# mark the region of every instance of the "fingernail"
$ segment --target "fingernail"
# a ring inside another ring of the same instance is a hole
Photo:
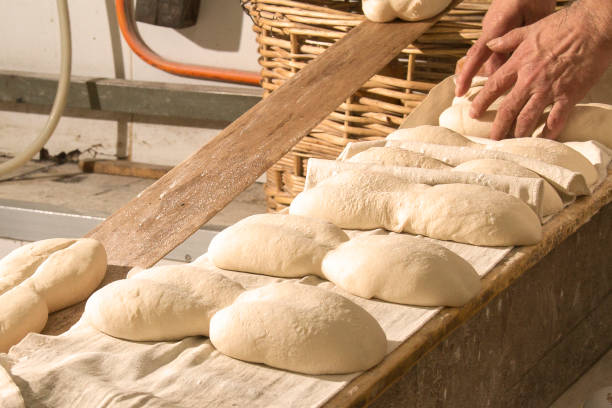
[[[496,38],[491,40],[486,43],[487,47],[490,48],[494,47],[498,45],[500,41],[499,38]]]

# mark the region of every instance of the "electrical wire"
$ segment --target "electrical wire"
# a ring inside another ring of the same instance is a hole
[[[61,56],[60,75],[55,98],[50,114],[44,127],[38,137],[24,150],[8,161],[0,164],[0,175],[3,175],[20,167],[31,159],[35,154],[39,152],[49,139],[53,133],[61,117],[65,107],[70,84],[71,66],[71,44],[70,25],[67,0],[57,0],[57,6],[59,18],[61,49]]]

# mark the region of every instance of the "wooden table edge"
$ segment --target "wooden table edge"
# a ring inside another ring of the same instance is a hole
[[[482,309],[558,245],[585,224],[601,209],[612,201],[612,171],[609,171],[607,177],[591,196],[582,196],[543,226],[543,238],[538,244],[514,248],[501,262],[482,279],[482,288],[478,296],[461,308],[445,308],[385,358],[381,363],[352,380],[349,384],[326,402],[323,406],[327,408],[365,406],[372,402],[396,382],[426,354],[445,339],[456,329]]]

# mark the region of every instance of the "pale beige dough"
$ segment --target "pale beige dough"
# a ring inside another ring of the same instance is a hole
[[[565,126],[556,141],[563,142],[577,141],[582,142],[592,140],[599,142],[612,149],[612,105],[593,103],[588,104],[579,104],[574,107],[570,113]],[[542,132],[539,128],[533,135],[537,136]]]
[[[14,250],[0,260],[0,295],[22,282],[33,274],[41,263],[53,253],[61,249],[63,249],[73,244],[77,240],[73,239],[56,238],[33,242],[22,246]]]
[[[450,0],[363,0],[362,5],[365,16],[370,20],[376,22],[389,22],[396,18],[408,21],[417,21],[426,19],[434,16],[440,13],[450,4]]]
[[[493,122],[496,116],[497,110],[491,109],[486,110],[480,117],[476,119],[469,116],[470,105],[466,103],[458,103],[447,108],[440,114],[439,121],[439,125],[450,129],[463,135],[484,138],[489,138]]]
[[[553,140],[541,138],[513,138],[511,139],[505,139],[486,146],[487,149],[506,152],[538,160],[550,164],[560,166],[583,175],[588,185],[594,184],[598,178],[598,173],[595,167],[583,156],[573,149],[559,142]]]
[[[452,169],[454,171],[472,172],[486,174],[506,175],[515,177],[536,178],[541,179],[539,175],[524,167],[516,163],[505,160],[495,159],[478,159],[462,163]],[[555,214],[559,212],[563,209],[563,203],[559,195],[551,184],[543,179],[544,184],[543,199],[543,216]]]
[[[342,244],[326,256],[323,262],[323,272],[328,279],[349,292],[365,298],[375,298],[396,303],[426,306],[462,306],[480,291],[480,278],[471,265],[458,255],[440,245],[411,236],[399,235],[362,235]]]
[[[372,163],[389,166],[416,167],[430,169],[450,169],[450,166],[438,160],[431,158],[419,153],[394,147],[372,147],[351,157],[347,162]]]
[[[451,128],[442,126],[423,125],[412,128],[399,129],[389,134],[386,138],[386,140],[404,142],[418,142],[441,145],[460,146],[473,147],[478,145]]]
[[[307,217],[285,214],[258,214],[246,218],[227,228],[215,236],[209,246],[208,252],[211,260],[218,268],[255,273],[288,278],[304,276],[310,274],[320,276],[322,258],[328,251],[349,238],[340,228],[328,222]]]
[[[0,353],[6,353],[12,345],[16,344],[30,332],[40,332],[44,327],[47,321],[48,315],[48,310],[45,301],[41,296],[31,289],[25,286],[17,286],[6,292],[0,296]]]
[[[210,339],[214,346],[224,354],[241,360],[264,364],[274,367],[307,374],[339,374],[365,370],[372,367],[383,359],[387,347],[386,336],[376,320],[362,308],[342,296],[320,288],[293,282],[280,282],[245,292],[231,305],[215,314],[210,322]]]
[[[242,286],[222,275],[197,266],[180,265],[176,266],[164,266],[142,271],[130,279],[116,281],[95,292],[88,300],[85,309],[84,316],[89,323],[100,331],[114,337],[137,341],[159,341],[176,340],[189,336],[208,335],[210,320],[217,311],[232,303],[243,290]]]
[[[419,184],[408,184],[396,177],[387,174],[370,172],[364,173],[347,171],[326,179],[313,188],[299,194],[290,205],[290,213],[324,219],[346,229],[369,229],[384,228],[391,231],[425,235],[433,238],[486,246],[530,245],[541,240],[541,225],[537,216],[528,205],[513,196],[478,185],[452,184],[430,186]]]
[[[0,261],[0,325],[2,333],[2,344],[7,348],[18,342],[30,331],[38,332],[44,327],[48,314],[77,303],[87,298],[101,282],[106,272],[106,254],[104,248],[98,241],[91,239],[51,239],[32,243],[16,249]]]

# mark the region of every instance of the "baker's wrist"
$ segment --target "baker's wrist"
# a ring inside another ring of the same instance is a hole
[[[579,18],[583,19],[582,24],[590,29],[595,37],[594,40],[600,43],[604,50],[612,53],[612,0],[576,0],[570,7],[568,12],[578,13]]]

